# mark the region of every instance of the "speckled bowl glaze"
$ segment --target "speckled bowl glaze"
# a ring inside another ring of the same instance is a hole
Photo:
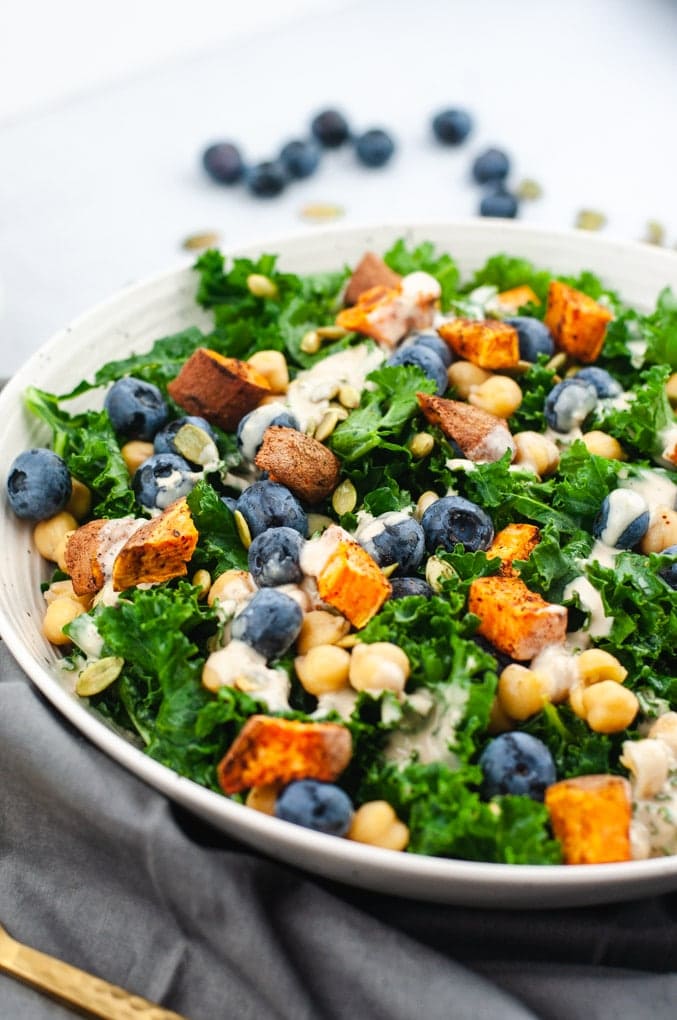
[[[232,836],[276,858],[336,880],[377,891],[459,905],[534,908],[602,903],[677,889],[677,857],[616,864],[570,867],[500,865],[424,857],[378,849],[320,834],[247,809],[176,774],[145,756],[138,748],[110,728],[64,686],[56,665],[58,654],[41,635],[40,623],[43,613],[40,584],[47,572],[31,541],[31,526],[14,518],[5,501],[0,521],[0,547],[5,555],[0,582],[0,632],[19,663],[55,708],[112,758],[170,798]],[[464,275],[481,265],[491,255],[503,251],[529,259],[558,273],[576,273],[585,268],[598,274],[630,303],[647,309],[665,284],[677,288],[677,253],[576,231],[560,232],[501,221],[477,220],[458,223],[401,223],[310,232],[274,239],[231,254],[256,255],[264,250],[279,253],[281,268],[290,271],[325,271],[355,262],[366,249],[384,251],[400,236],[412,243],[428,240],[455,256]],[[210,319],[193,303],[197,280],[189,267],[183,266],[130,287],[90,311],[46,343],[11,381],[0,396],[0,477],[5,478],[12,460],[22,449],[48,441],[48,434],[23,409],[22,392],[30,384],[56,393],[66,391],[106,361],[147,349],[155,339],[194,324],[207,328]]]

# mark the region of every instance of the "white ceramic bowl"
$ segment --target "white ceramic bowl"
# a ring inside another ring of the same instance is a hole
[[[21,522],[6,508],[0,519],[0,546],[3,550],[3,570],[0,576],[0,632],[18,661],[55,708],[109,755],[163,793],[227,833],[275,857],[338,881],[394,894],[462,905],[535,908],[613,901],[677,888],[677,857],[615,864],[572,867],[495,865],[425,857],[377,849],[317,833],[252,811],[197,785],[153,761],[114,732],[61,685],[55,663],[58,655],[41,634],[42,602],[39,587],[47,572],[31,545],[31,526]],[[384,251],[400,236],[411,242],[429,240],[455,257],[465,275],[502,250],[562,274],[591,269],[638,307],[650,308],[663,285],[677,286],[677,254],[666,250],[573,231],[558,232],[500,221],[478,220],[455,224],[432,223],[340,229],[279,239],[236,254],[256,255],[265,250],[280,253],[280,267],[293,271],[325,271],[355,262],[366,249]],[[194,303],[196,278],[190,268],[180,268],[128,288],[90,311],[44,345],[12,380],[0,397],[0,478],[4,480],[14,457],[25,448],[45,442],[50,436],[23,410],[21,394],[29,384],[57,393],[65,392],[108,360],[147,349],[155,339],[191,325],[207,326],[210,320]]]

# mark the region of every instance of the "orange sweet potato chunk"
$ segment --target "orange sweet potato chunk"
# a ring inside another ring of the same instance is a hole
[[[318,577],[318,591],[322,600],[336,609],[358,629],[364,626],[379,610],[391,592],[391,585],[371,556],[357,542],[341,541],[328,559]]]
[[[591,363],[597,359],[604,343],[607,325],[612,318],[612,313],[587,295],[557,280],[552,280],[549,286],[547,305],[544,321],[553,335],[556,347],[582,363]]]
[[[565,638],[568,614],[565,607],[546,602],[540,595],[529,590],[519,577],[495,575],[479,578],[472,582],[469,591],[468,610],[480,618],[478,632],[502,652],[519,661],[532,659],[545,645],[562,642]]]
[[[541,303],[538,297],[531,287],[525,284],[501,292],[496,295],[496,301],[500,306],[501,311],[516,314],[520,308],[528,304],[539,305]]]
[[[514,523],[507,526],[496,534],[492,543],[487,552],[488,558],[497,557],[503,562],[499,572],[504,575],[516,574],[512,564],[514,560],[526,561],[539,541],[539,529],[534,525],[523,523]]]
[[[161,515],[150,520],[132,535],[121,549],[114,562],[112,576],[114,590],[119,591],[144,583],[157,583],[187,574],[187,562],[191,559],[199,537],[186,500],[182,498],[172,503]]]
[[[230,795],[254,787],[270,784],[286,784],[295,780],[310,778],[327,782],[333,782],[348,765],[352,752],[351,734],[343,725],[332,723],[309,723],[260,715],[256,715],[249,718],[217,768],[218,782],[224,792]]]
[[[631,794],[629,782],[624,777],[608,775],[587,775],[561,781],[546,788],[545,803],[549,811],[554,834],[562,844],[565,864],[590,864],[626,861],[631,859],[630,835],[631,807]]]
[[[469,361],[484,369],[491,370],[515,367],[519,360],[519,339],[516,329],[508,324],[497,320],[477,321],[458,317],[443,324],[437,329],[439,334],[458,357]]]

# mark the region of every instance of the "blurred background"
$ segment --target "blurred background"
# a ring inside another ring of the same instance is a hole
[[[512,0],[260,0],[247,4],[238,0],[119,0],[94,4],[81,0],[3,0],[0,19],[0,375],[7,376],[55,331],[88,307],[128,283],[195,257],[203,233],[225,247],[340,223],[469,218],[478,214],[484,191],[472,177],[473,160],[490,146],[502,149],[511,161],[505,188],[520,198],[517,218],[554,227],[596,229],[620,238],[676,246],[677,236],[675,115],[677,6],[672,0]],[[276,197],[255,197],[242,182],[229,186],[212,181],[201,164],[202,151],[213,142],[235,142],[248,165],[276,157],[286,141],[307,138],[313,116],[330,106],[343,112],[355,135],[375,127],[384,129],[395,142],[394,156],[378,169],[361,166],[351,143],[323,154],[316,172],[290,184]],[[468,111],[473,128],[462,144],[442,145],[430,129],[433,115],[449,107]]]

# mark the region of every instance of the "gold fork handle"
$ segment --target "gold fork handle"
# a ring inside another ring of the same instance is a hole
[[[17,942],[12,961],[4,961],[4,969],[18,978],[65,1002],[104,1020],[186,1020],[180,1015],[50,956]]]

